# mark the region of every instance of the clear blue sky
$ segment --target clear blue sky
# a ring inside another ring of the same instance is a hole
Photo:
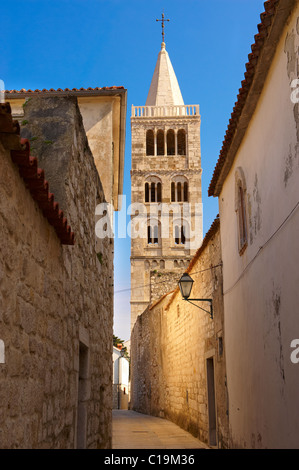
[[[161,24],[155,21],[165,9],[165,18],[171,18],[165,27],[165,37],[166,47],[179,82],[185,104],[199,104],[201,115],[201,146],[203,177],[202,181],[204,224],[205,234],[218,212],[218,200],[207,196],[207,191],[241,82],[244,78],[245,67],[264,6],[262,0],[52,0],[15,0],[1,3],[1,32],[0,79],[4,80],[6,89],[26,89],[122,86],[128,89],[128,100],[124,189],[128,206],[130,202],[130,148],[131,144],[130,125],[131,104],[144,106],[161,43]],[[114,333],[126,341],[130,335],[130,238],[120,239],[115,238],[115,308]]]

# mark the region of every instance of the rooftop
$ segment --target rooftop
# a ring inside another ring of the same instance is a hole
[[[11,159],[18,168],[20,174],[27,188],[43,213],[44,217],[48,220],[49,224],[53,226],[62,244],[70,245],[74,245],[74,235],[63,212],[54,198],[54,194],[49,191],[49,184],[45,177],[44,170],[38,167],[38,161],[36,157],[30,156],[30,144],[28,140],[19,138],[20,127],[17,121],[12,121],[11,109],[9,103],[0,103],[0,137],[5,147],[10,150]]]

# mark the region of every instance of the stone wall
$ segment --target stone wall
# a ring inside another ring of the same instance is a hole
[[[160,297],[173,290],[177,287],[181,272],[164,272],[159,270],[155,270],[150,272],[150,287],[151,291],[150,296],[151,303],[157,301]]]
[[[291,0],[275,2],[270,25],[267,18],[267,32],[259,56],[259,61],[251,71],[253,84],[247,97],[242,91],[242,118],[234,128],[234,139],[239,145],[225,143],[226,148],[235,153],[221,153],[221,161],[226,165],[224,181],[219,180],[218,190],[223,261],[227,380],[229,396],[230,436],[231,448],[299,448],[299,412],[297,398],[299,387],[299,365],[291,359],[293,339],[298,338],[299,327],[298,316],[299,290],[299,222],[298,199],[299,165],[299,107],[297,79],[299,75],[298,51],[299,45],[299,2]],[[247,233],[247,243],[243,251],[239,252],[239,220],[236,211],[238,182],[241,176],[244,193],[245,220]],[[258,100],[254,112],[247,112],[253,109],[254,97]],[[220,175],[219,168],[214,173]]]
[[[111,448],[113,299],[112,281],[113,271],[112,257],[113,243],[108,239],[97,242],[95,236],[95,205],[104,200],[104,193],[83,129],[81,116],[75,99],[33,98],[26,106],[23,135],[31,139],[32,154],[40,158],[52,191],[59,195],[59,200],[75,235],[75,246],[64,246],[32,197],[12,160],[7,140],[1,138],[0,181],[0,232],[2,242],[0,246],[0,337],[5,343],[5,363],[0,365],[0,448]],[[100,261],[96,254],[101,251]]]
[[[223,321],[222,276],[219,219],[216,219],[190,264],[187,270],[194,280],[191,298],[213,298],[214,319],[210,318],[209,314],[182,300],[178,288],[172,293],[167,294],[149,307],[138,317],[131,336],[131,398],[132,408],[140,412],[168,418],[203,441],[213,446],[228,447],[228,426],[226,381]],[[213,402],[208,386],[207,376],[211,363],[214,369],[214,388],[216,395],[215,413],[216,415],[215,432],[213,428],[212,412]],[[196,303],[207,310],[209,303]]]

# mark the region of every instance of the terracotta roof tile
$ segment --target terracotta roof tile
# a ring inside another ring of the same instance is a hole
[[[12,121],[11,110],[9,103],[0,104],[0,135],[14,135],[18,143],[10,151],[12,160],[18,167],[20,175],[23,179],[34,200],[35,200],[50,224],[53,226],[62,244],[74,245],[74,235],[62,210],[59,209],[59,205],[54,199],[54,194],[49,192],[49,184],[45,177],[44,170],[39,168],[37,158],[30,156],[30,144],[28,140],[19,138],[19,127],[16,121]]]
[[[37,89],[33,90],[29,89],[27,90],[23,88],[19,90],[7,90],[6,89],[5,94],[9,95],[16,94],[22,95],[23,94],[37,94],[41,93],[45,94],[50,93],[48,94],[55,93],[59,94],[68,93],[76,93],[85,92],[83,93],[92,92],[101,92],[119,90],[124,90],[126,89],[122,86],[113,86],[109,87],[99,87],[91,88],[93,87],[83,88],[85,87],[69,89],[69,88],[62,89],[60,88],[56,89],[52,88],[48,89],[43,89],[41,90]]]

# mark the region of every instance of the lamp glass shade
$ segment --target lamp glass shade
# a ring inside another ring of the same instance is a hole
[[[181,278],[179,282],[180,292],[181,290],[182,297],[186,299],[190,296],[194,280],[186,273],[184,273]]]

